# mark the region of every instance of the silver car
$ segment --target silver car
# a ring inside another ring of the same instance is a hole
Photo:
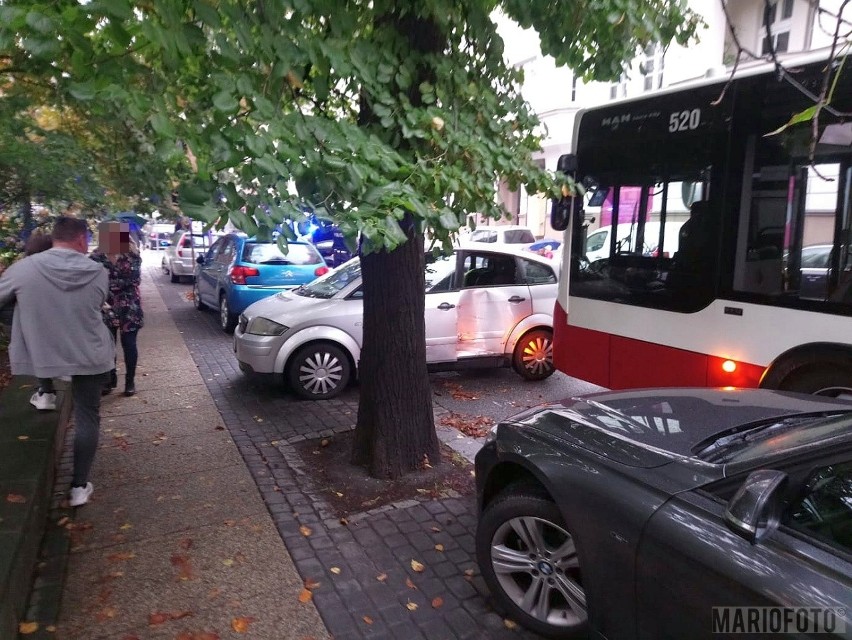
[[[457,249],[453,255],[430,260],[426,269],[426,356],[431,369],[455,369],[467,366],[512,366],[517,373],[528,380],[540,380],[552,375],[552,317],[557,290],[557,263],[522,250],[505,247],[480,248],[470,247]],[[361,351],[363,312],[360,261],[356,258],[309,284],[260,301],[247,308],[240,316],[233,347],[243,372],[280,375],[297,394],[306,399],[327,399],[339,394],[356,374]]]
[[[172,283],[178,282],[181,277],[194,277],[195,264],[198,256],[206,254],[211,245],[211,238],[209,234],[193,233],[187,230],[174,232],[169,246],[165,248],[165,252],[161,264],[164,273],[168,274]]]

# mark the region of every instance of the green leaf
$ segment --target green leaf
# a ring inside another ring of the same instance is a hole
[[[164,137],[171,138],[175,138],[175,130],[172,124],[166,116],[158,112],[152,115],[150,120],[151,125],[155,132]]]
[[[447,230],[456,230],[461,226],[457,217],[451,210],[444,210],[439,217],[439,223],[441,227]]]
[[[180,186],[178,190],[178,194],[182,208],[185,203],[196,205],[202,205],[209,202],[212,194],[197,184],[189,183],[185,183]]]
[[[218,111],[230,115],[236,113],[239,108],[239,103],[233,95],[226,91],[222,91],[213,96],[213,104]]]
[[[392,241],[392,246],[396,246],[406,241],[407,237],[400,227],[396,219],[392,216],[387,216],[384,221],[384,228],[386,237]]]
[[[257,231],[257,225],[253,217],[246,214],[239,210],[230,210],[229,217],[236,227],[250,236],[256,235]]]
[[[217,29],[221,27],[221,20],[217,11],[204,0],[194,0],[193,7],[198,17],[208,26],[212,28]]]
[[[797,114],[794,114],[789,121],[777,129],[763,135],[766,137],[778,134],[782,132],[786,129],[796,124],[812,120],[823,106],[820,102],[820,104],[813,105]]]
[[[96,95],[96,89],[93,81],[87,81],[85,82],[72,82],[69,86],[69,92],[76,100],[87,101],[94,99]]]
[[[50,17],[37,11],[29,11],[26,16],[26,22],[31,28],[40,33],[44,34],[48,34],[53,32],[55,28],[55,23]]]

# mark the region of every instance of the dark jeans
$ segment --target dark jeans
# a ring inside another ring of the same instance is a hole
[[[107,373],[102,374],[72,376],[71,388],[73,401],[74,421],[75,426],[73,471],[72,486],[83,486],[87,483],[98,445],[99,436],[101,391],[106,381]]]
[[[113,338],[117,340],[117,334],[120,334],[120,338],[125,364],[127,378],[134,379],[138,358],[137,339],[138,331],[120,332],[114,328],[113,331]]]

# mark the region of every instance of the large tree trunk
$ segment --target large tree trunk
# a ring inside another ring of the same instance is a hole
[[[373,477],[393,479],[421,467],[425,461],[438,463],[440,450],[433,419],[431,389],[426,368],[424,311],[424,243],[422,234],[416,232],[409,216],[402,224],[410,239],[394,251],[369,254],[361,257],[364,298],[363,347],[360,364],[360,400],[353,452],[353,463],[366,467]]]

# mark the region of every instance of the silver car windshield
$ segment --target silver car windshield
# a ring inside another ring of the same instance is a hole
[[[353,282],[360,279],[361,269],[360,264],[360,260],[356,258],[348,262],[336,269],[306,285],[301,286],[292,293],[305,297],[324,298],[330,298],[341,291]]]

